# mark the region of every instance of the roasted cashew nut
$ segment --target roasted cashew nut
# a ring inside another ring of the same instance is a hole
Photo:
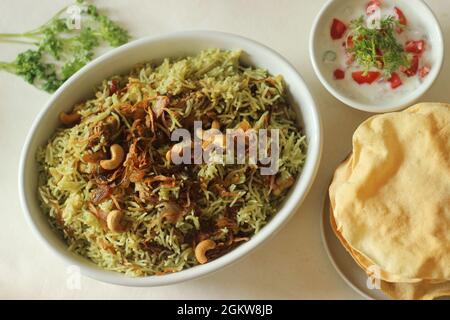
[[[109,116],[105,119],[106,124],[110,126],[115,129],[119,127],[119,124],[117,120],[114,116],[111,115]]]
[[[216,129],[220,129],[220,122],[218,120],[214,120],[211,125],[211,128]]]
[[[278,178],[279,179],[276,179],[273,189],[273,194],[276,196],[278,196],[282,194],[285,190],[289,188],[293,185],[295,181],[294,178],[290,177],[289,177],[286,179],[282,180]]]
[[[107,227],[113,232],[123,232],[124,230],[122,223],[123,215],[122,211],[117,210],[113,210],[112,212],[111,210],[107,216]]]
[[[108,170],[113,170],[119,167],[120,165],[123,161],[125,157],[125,153],[123,149],[120,145],[116,144],[115,144],[110,147],[111,157],[112,158],[108,160],[104,160],[100,161],[100,165],[103,169]]]
[[[171,155],[172,151],[170,148],[166,153],[165,157],[166,159],[170,164],[172,157]]]
[[[171,162],[172,158],[172,152],[177,153],[175,154],[181,155],[182,151],[183,151],[183,147],[182,143],[178,143],[174,145],[169,149],[166,154],[166,160],[169,162]]]
[[[182,208],[177,204],[173,202],[166,202],[165,204],[164,202],[164,207],[161,212],[161,220],[164,220],[170,223],[176,223],[180,218],[183,214]]]
[[[69,126],[73,125],[77,123],[81,120],[81,115],[77,112],[75,112],[68,114],[64,112],[62,112],[59,114],[59,118],[60,122],[67,126]]]
[[[204,240],[197,244],[195,248],[195,256],[197,260],[200,264],[204,264],[209,260],[206,256],[206,252],[210,250],[215,248],[216,246],[215,242],[213,240],[207,239],[208,240]]]
[[[202,149],[205,150],[210,144],[214,144],[214,145],[223,149],[225,148],[226,142],[226,136],[222,133],[220,131],[220,125],[219,121],[215,120],[211,123],[211,128],[207,130],[203,130],[202,128],[197,128],[196,132],[195,133],[198,138],[202,140]]]
[[[245,132],[252,128],[250,124],[247,120],[244,119],[239,125],[239,128],[243,130]]]

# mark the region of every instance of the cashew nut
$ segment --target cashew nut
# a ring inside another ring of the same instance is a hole
[[[226,143],[226,136],[220,133],[221,134],[215,135],[211,136],[213,137],[208,137],[208,139],[204,139],[202,143],[202,147],[205,151],[207,147],[212,144],[223,149],[225,149]]]
[[[169,149],[166,154],[165,156],[166,160],[170,163],[172,158],[171,155],[172,150],[170,149]]]
[[[212,143],[216,146],[221,147],[219,148],[225,149],[226,143],[226,136],[222,134],[220,134],[215,136]]]
[[[112,212],[111,210],[107,216],[107,227],[113,232],[123,232],[124,230],[122,223],[123,215],[122,211],[117,210],[113,210]]]
[[[105,119],[106,124],[110,126],[115,129],[117,129],[119,126],[119,124],[117,120],[114,116],[111,115],[109,116]]]
[[[218,120],[214,120],[212,123],[211,128],[216,129],[220,129],[220,122]]]
[[[202,149],[206,149],[210,144],[213,144],[224,149],[226,144],[226,136],[220,132],[219,127],[220,129],[220,125],[219,121],[215,120],[211,123],[211,128],[207,130],[203,130],[202,128],[197,128],[196,132],[195,133],[198,138],[202,140]]]
[[[206,256],[206,252],[216,247],[216,243],[212,240],[208,239],[204,240],[197,244],[196,248],[195,249],[195,256],[197,260],[200,264],[204,264],[209,260]]]
[[[119,145],[115,144],[110,147],[111,157],[111,159],[107,160],[102,160],[100,161],[100,165],[103,169],[108,170],[113,170],[117,168],[123,162],[125,155],[123,148]]]
[[[73,125],[80,121],[81,119],[81,115],[77,112],[75,112],[68,114],[64,112],[61,112],[59,116],[59,118],[60,122],[67,126]]]
[[[161,220],[165,220],[169,222],[170,223],[176,223],[183,214],[183,212],[180,206],[173,202],[166,202],[165,204],[164,202],[164,207],[161,212]]]
[[[276,179],[273,189],[273,193],[275,196],[279,196],[280,195],[287,189],[293,185],[295,181],[293,177],[289,177],[285,179],[279,179],[281,178]]]
[[[251,126],[250,123],[246,120],[245,119],[239,124],[239,128],[240,128],[245,132],[249,130],[250,128],[251,130]]]
[[[171,162],[172,156],[172,152],[177,153],[175,154],[181,155],[182,151],[183,151],[183,147],[181,143],[178,143],[174,145],[167,151],[166,156],[166,160],[169,162]]]

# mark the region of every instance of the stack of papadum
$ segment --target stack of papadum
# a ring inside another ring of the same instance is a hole
[[[331,225],[340,241],[356,262],[367,274],[373,277],[375,269],[380,278],[381,290],[393,298],[400,299],[432,299],[450,295],[450,104],[418,104],[402,112],[374,116],[363,123],[355,132],[353,138],[353,153],[336,171],[329,191],[331,207]]]

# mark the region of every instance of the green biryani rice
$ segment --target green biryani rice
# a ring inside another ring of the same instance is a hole
[[[195,254],[196,245],[207,238],[217,245],[206,253],[209,262],[248,240],[264,226],[276,212],[303,166],[307,148],[306,139],[296,122],[296,114],[286,100],[285,86],[281,76],[273,77],[264,70],[243,66],[239,61],[241,52],[210,49],[195,56],[178,59],[166,59],[158,65],[148,64],[138,66],[127,75],[114,77],[103,82],[93,98],[75,106],[72,112],[81,116],[75,124],[59,128],[46,145],[39,150],[37,157],[40,168],[39,193],[43,210],[48,216],[53,227],[62,235],[70,250],[91,260],[100,267],[134,276],[143,276],[176,272],[199,264]],[[259,164],[224,165],[215,163],[196,165],[175,165],[165,156],[175,143],[170,141],[170,133],[177,128],[192,129],[193,120],[201,120],[205,129],[210,128],[214,120],[220,124],[220,131],[238,127],[246,121],[252,128],[279,129],[280,153],[278,174],[271,176],[260,175]],[[98,163],[110,157],[111,144],[119,144],[125,152],[124,160],[116,170],[106,170]],[[120,232],[111,231],[107,223],[108,213],[118,209],[123,215]]]

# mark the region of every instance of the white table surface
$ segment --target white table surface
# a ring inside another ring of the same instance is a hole
[[[0,71],[0,298],[7,299],[25,298],[38,299],[240,299],[361,299],[338,275],[329,261],[321,242],[320,217],[326,190],[335,166],[344,158],[350,149],[352,132],[369,114],[353,110],[340,103],[327,92],[314,74],[308,55],[308,39],[312,21],[326,0],[166,0],[162,1],[126,0],[103,0],[94,2],[101,8],[105,9],[131,32],[134,38],[187,29],[207,29],[229,32],[249,37],[272,47],[293,63],[304,78],[316,99],[324,124],[324,151],[319,173],[307,198],[292,220],[273,238],[242,260],[227,268],[204,278],[172,286],[153,288],[130,288],[105,284],[85,277],[81,277],[81,288],[71,290],[67,285],[68,271],[65,265],[36,239],[26,224],[19,204],[17,178],[19,157],[26,134],[35,116],[44,106],[50,95],[34,88],[15,76]],[[45,21],[55,12],[72,1],[54,0],[0,0],[0,32],[17,32],[32,29]],[[447,58],[440,76],[434,86],[421,100],[449,102],[450,62]],[[427,0],[440,20],[446,39],[446,52],[450,50],[450,0]],[[7,61],[14,58],[22,48],[0,43],[0,60]]]

